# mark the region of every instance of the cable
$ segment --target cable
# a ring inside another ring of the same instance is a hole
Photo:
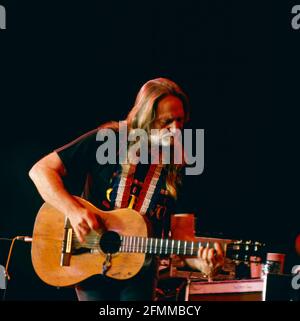
[[[10,280],[10,276],[8,272],[8,268],[12,252],[13,247],[15,242],[18,238],[18,236],[17,236],[13,238],[11,243],[9,251],[8,256],[5,267],[5,270],[7,275],[7,279]]]
[[[16,236],[15,238],[20,241],[28,242],[32,242],[32,237],[26,236]],[[13,238],[0,238],[0,241],[13,241]]]
[[[32,242],[32,237],[26,236],[18,236],[16,237],[18,241],[31,242]]]

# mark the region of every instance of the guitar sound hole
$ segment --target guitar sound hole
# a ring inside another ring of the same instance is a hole
[[[121,240],[119,234],[115,232],[111,231],[107,231],[102,235],[99,243],[100,245],[101,250],[106,254],[108,253],[112,254],[118,252],[121,244]]]

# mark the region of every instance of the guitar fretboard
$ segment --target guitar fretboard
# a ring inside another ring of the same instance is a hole
[[[157,238],[153,238],[133,236],[121,236],[121,245],[119,251],[121,252],[144,253],[153,254],[168,255],[172,254],[193,256],[197,256],[198,250],[201,246],[207,247],[211,247],[211,242],[198,242],[179,240],[174,240]]]

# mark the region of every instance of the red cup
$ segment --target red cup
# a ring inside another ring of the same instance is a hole
[[[279,265],[279,271],[282,275],[284,268],[285,254],[281,253],[267,253],[267,262],[273,263],[277,263],[275,264]]]
[[[250,257],[250,268],[251,278],[260,278],[262,273],[262,261],[261,257],[251,256]]]
[[[176,214],[171,216],[171,225],[172,239],[176,239],[181,240],[181,239],[190,240],[194,240],[195,234],[195,219],[194,214],[191,214],[186,213],[182,214]]]

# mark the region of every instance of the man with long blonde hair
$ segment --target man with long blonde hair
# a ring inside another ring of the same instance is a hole
[[[166,78],[158,78],[149,81],[143,85],[138,94],[133,107],[124,121],[107,123],[49,154],[37,162],[31,169],[29,174],[43,199],[66,215],[79,241],[83,242],[91,230],[97,230],[101,223],[97,220],[96,215],[79,204],[72,195],[78,195],[82,196],[101,209],[108,210],[129,207],[134,209],[144,216],[149,224],[152,236],[168,238],[170,228],[170,215],[176,212],[176,206],[184,165],[184,154],[181,162],[174,162],[174,152],[184,148],[173,133],[182,130],[189,119],[190,114],[188,98],[178,85]],[[157,278],[157,261],[155,256],[147,255],[144,266],[137,275],[125,281],[112,280],[102,275],[93,277],[76,287],[79,300],[152,300]],[[207,274],[213,273],[223,262],[223,255],[220,245],[216,244],[215,249],[199,248],[198,258],[191,261],[193,266]],[[119,138],[105,146],[116,152],[116,159],[111,163],[104,164],[105,155],[102,153],[105,142],[99,138],[105,131]],[[150,147],[148,154],[151,159],[150,164],[132,161],[134,157],[139,158],[143,152],[143,146]],[[171,150],[170,162],[165,164],[162,150],[167,147]],[[147,139],[143,140],[141,135],[134,134],[141,131],[146,133]],[[127,136],[138,137],[137,141],[123,139]]]

